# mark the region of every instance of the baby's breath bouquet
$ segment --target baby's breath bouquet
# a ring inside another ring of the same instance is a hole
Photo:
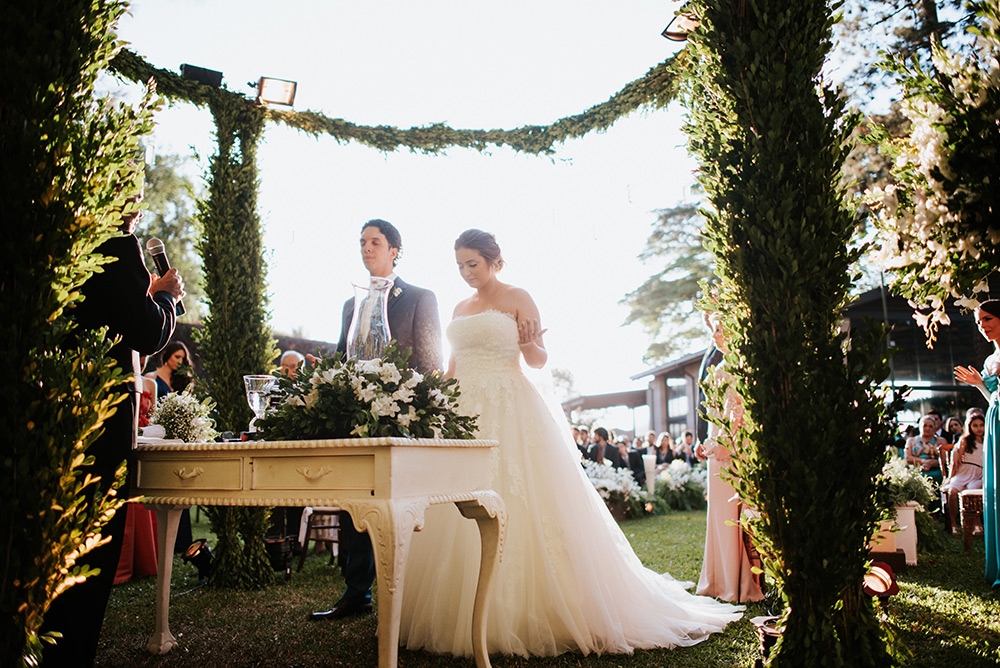
[[[443,380],[440,371],[422,374],[408,367],[409,350],[401,351],[391,344],[385,349],[382,359],[361,361],[343,358],[341,353],[320,359],[311,369],[302,368],[294,378],[279,376],[277,394],[284,396],[276,406],[272,406],[256,424],[267,440],[312,439],[358,437],[475,438],[476,418],[457,413],[456,398],[460,395],[456,379]]]
[[[173,393],[159,399],[150,419],[150,424],[163,426],[166,439],[179,439],[186,442],[201,442],[213,440],[217,435],[214,426],[214,422],[210,416],[216,404],[209,398],[200,401],[188,390]]]

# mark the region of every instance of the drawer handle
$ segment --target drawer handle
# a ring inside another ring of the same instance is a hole
[[[328,467],[322,467],[317,470],[310,469],[305,467],[301,467],[296,470],[300,475],[304,476],[307,480],[312,481],[318,480],[332,472],[333,472],[333,469]]]
[[[190,470],[183,468],[175,469],[174,472],[181,480],[188,480],[196,477],[200,475],[204,472],[204,469],[200,467],[196,467]]]

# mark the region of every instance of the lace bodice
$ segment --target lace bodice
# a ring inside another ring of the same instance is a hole
[[[476,314],[455,317],[448,326],[447,333],[456,365],[456,376],[460,378],[478,377],[482,374],[494,374],[498,372],[520,372],[520,351],[518,345],[518,332],[516,320],[508,314],[492,310]]]

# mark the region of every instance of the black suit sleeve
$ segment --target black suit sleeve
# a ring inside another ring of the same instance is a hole
[[[79,320],[82,326],[95,329],[102,326],[108,326],[110,334],[122,336],[121,346],[144,355],[153,355],[164,347],[172,335],[176,320],[173,295],[161,291],[152,296],[148,294],[150,275],[144,264],[138,240],[133,235],[111,239],[98,249],[99,253],[118,259],[103,266],[103,271],[94,275],[83,287],[84,300],[80,306]]]

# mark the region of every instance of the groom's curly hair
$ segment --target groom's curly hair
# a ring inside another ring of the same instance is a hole
[[[387,221],[380,219],[371,219],[364,224],[361,231],[362,232],[369,227],[376,227],[385,237],[387,242],[391,248],[397,249],[397,253],[396,257],[393,261],[393,267],[401,255],[402,249],[401,236],[396,227]]]

